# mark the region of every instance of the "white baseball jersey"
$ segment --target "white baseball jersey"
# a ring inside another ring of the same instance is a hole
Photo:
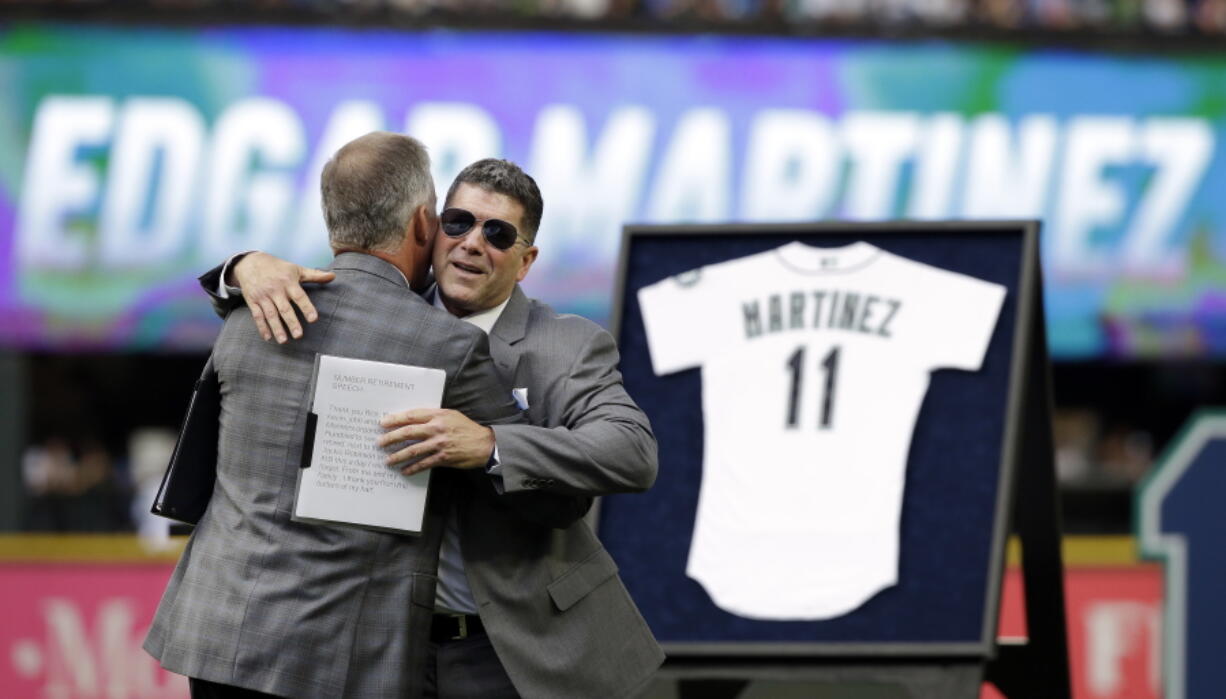
[[[655,374],[662,375],[693,367],[702,367],[705,461],[687,575],[701,583],[718,607],[746,618],[812,620],[845,614],[897,580],[899,526],[906,462],[913,429],[934,368],[979,369],[1005,296],[1005,287],[902,258],[861,241],[841,248],[817,248],[794,242],[773,250],[691,271],[641,289],[638,293]]]

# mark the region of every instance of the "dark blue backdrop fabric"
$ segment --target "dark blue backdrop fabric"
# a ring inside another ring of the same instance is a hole
[[[856,229],[852,233],[815,228],[813,233],[773,232],[707,234],[646,232],[630,235],[623,296],[614,300],[622,309],[618,339],[626,388],[649,416],[659,443],[660,469],[656,486],[644,494],[605,497],[601,509],[600,536],[620,566],[622,577],[658,639],[665,643],[726,642],[867,643],[982,643],[989,568],[1024,241],[1024,230],[943,230],[921,224],[911,231]],[[768,250],[794,240],[817,246],[841,246],[859,239],[911,259],[1004,285],[1009,290],[981,371],[939,371],[934,374],[914,432],[908,464],[901,524],[899,582],[844,616],[822,621],[761,621],[739,617],[717,608],[700,585],[684,575],[701,479],[703,432],[700,369],[659,377],[653,375],[636,293],[640,287],[697,267]]]

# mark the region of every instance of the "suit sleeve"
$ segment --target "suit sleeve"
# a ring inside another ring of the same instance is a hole
[[[488,341],[484,333],[477,331],[474,343],[444,398],[444,407],[457,409],[476,422],[493,426],[497,433],[498,427],[524,423],[524,418],[514,401],[510,390],[503,385],[488,352]],[[524,492],[499,495],[487,475],[478,471],[468,471],[464,473],[477,495],[514,510],[521,519],[552,528],[566,528],[584,516],[592,504],[590,497],[543,492]]]
[[[623,492],[641,492],[653,485],[657,472],[657,447],[648,419],[625,391],[617,368],[618,354],[612,336],[598,328],[587,335],[569,367],[557,373],[553,381],[543,387],[543,395],[529,398],[554,416],[548,422],[557,426],[506,425],[494,427],[502,464],[503,485],[507,494],[536,491],[592,496]]]
[[[227,267],[236,262],[240,255],[229,258],[229,259],[201,275],[198,280],[202,288],[208,295],[214,311],[218,316],[224,319],[232,310],[243,305],[244,301],[241,294],[232,294],[227,297],[222,297],[219,292],[221,285],[222,276]]]
[[[593,498],[589,496],[560,494],[538,490],[509,493],[499,492],[489,477],[478,470],[463,471],[463,476],[467,479],[476,496],[485,500],[494,506],[510,509],[522,520],[554,529],[565,529],[585,516],[593,504]]]

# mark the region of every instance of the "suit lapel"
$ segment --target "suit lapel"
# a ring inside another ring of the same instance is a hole
[[[522,352],[517,345],[526,336],[530,307],[529,301],[517,284],[508,303],[491,330],[489,337],[492,355],[500,373],[506,382],[512,383],[516,380]]]

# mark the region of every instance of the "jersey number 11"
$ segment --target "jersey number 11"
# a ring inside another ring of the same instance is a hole
[[[827,354],[820,364],[825,376],[824,388],[821,407],[820,429],[830,429],[831,425],[840,347],[835,345]],[[806,346],[800,345],[786,362],[791,374],[791,387],[789,393],[788,416],[786,424],[787,428],[794,428],[798,425],[799,403],[804,377],[804,367]]]

